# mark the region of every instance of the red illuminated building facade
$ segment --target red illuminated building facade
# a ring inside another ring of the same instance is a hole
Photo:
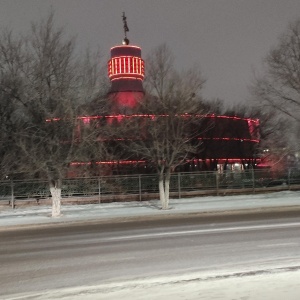
[[[197,139],[202,141],[197,154],[193,154],[192,158],[186,161],[186,163],[178,167],[175,171],[181,171],[222,170],[238,168],[242,169],[254,166],[259,162],[256,154],[259,141],[259,120],[255,119],[210,114],[200,117],[203,118]],[[136,46],[130,45],[126,35],[128,29],[125,16],[123,15],[125,37],[122,44],[111,48],[111,57],[108,63],[108,75],[111,82],[111,86],[108,95],[111,111],[108,115],[101,115],[87,116],[79,118],[83,126],[91,120],[102,121],[113,124],[113,120],[117,120],[119,124],[125,118],[137,118],[150,117],[135,113],[138,104],[143,98],[145,94],[143,87],[143,81],[145,73],[145,64],[141,54],[141,48]],[[152,172],[150,163],[142,159],[129,160],[124,158],[119,160],[109,161],[98,161],[92,163],[101,170],[105,166],[111,170],[111,173],[119,174]],[[83,164],[88,165],[91,163],[74,162],[71,166],[71,171],[79,167]],[[131,115],[134,110],[135,114]],[[202,128],[210,128],[205,130]]]

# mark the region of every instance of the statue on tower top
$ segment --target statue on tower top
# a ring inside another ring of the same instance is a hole
[[[127,17],[125,16],[125,12],[123,12],[122,18],[123,20],[123,24],[125,25],[123,25],[125,37],[122,42],[124,45],[128,45],[129,43],[129,39],[127,37],[127,32],[129,32],[129,29],[127,23]]]

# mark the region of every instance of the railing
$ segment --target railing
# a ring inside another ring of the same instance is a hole
[[[230,191],[232,192],[242,190],[247,193],[269,188],[288,189],[292,187],[300,186],[300,170],[290,169],[283,172],[277,172],[269,170],[249,170],[241,172],[235,172],[227,171],[222,173],[216,172],[208,172],[176,173],[172,174],[170,182],[170,193],[174,196],[181,197],[189,193],[194,192],[194,194],[213,194],[217,195]],[[146,199],[146,195],[158,193],[158,177],[155,173],[148,175],[136,175],[108,176],[93,178],[86,178],[64,179],[62,187],[62,197],[64,198],[81,196],[79,197],[96,196],[101,203],[101,197],[108,195],[136,195],[139,200]],[[12,205],[16,199],[39,199],[51,197],[48,182],[39,180],[17,181],[6,180],[0,182],[0,200],[8,200]]]

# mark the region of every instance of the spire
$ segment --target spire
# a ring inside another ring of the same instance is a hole
[[[128,18],[125,16],[125,12],[124,11],[122,16],[123,22],[124,34],[125,36],[122,42],[124,45],[128,45],[129,43],[129,39],[127,37],[127,32],[129,32],[129,30],[126,19]]]

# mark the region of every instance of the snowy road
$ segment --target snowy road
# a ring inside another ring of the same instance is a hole
[[[300,266],[300,218],[295,216],[282,218],[275,218],[265,215],[262,220],[253,220],[244,217],[245,221],[238,220],[210,219],[203,220],[198,218],[128,223],[81,226],[76,226],[14,232],[1,232],[0,268],[0,283],[1,299],[10,299],[9,295],[17,293],[29,293],[36,292],[41,296],[47,294],[42,291],[93,285],[114,284],[130,280],[135,282],[149,278],[168,278],[196,273],[207,274],[224,274],[230,272],[255,272],[263,270],[286,267],[294,269]]]

